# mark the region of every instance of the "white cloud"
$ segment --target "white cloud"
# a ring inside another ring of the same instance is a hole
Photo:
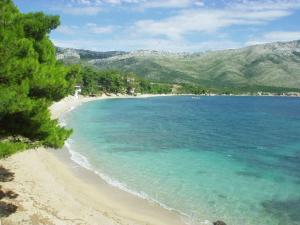
[[[114,26],[99,26],[96,24],[92,23],[88,23],[87,26],[88,32],[95,34],[105,34],[112,33],[114,30]]]
[[[74,3],[86,5],[91,5],[93,1],[89,0],[71,0],[72,3]]]
[[[283,42],[296,40],[300,40],[300,31],[273,31],[275,32],[270,32],[266,33],[260,37],[256,39],[251,40],[246,43],[246,45],[250,45],[261,44],[272,42]]]
[[[89,6],[93,5],[110,4],[114,5],[129,4],[133,4],[145,9],[146,8],[185,8],[191,6],[203,6],[204,4],[203,0],[72,0],[70,1],[74,4],[85,5],[89,5]]]
[[[209,5],[215,5],[218,0],[214,1],[196,0],[65,0],[66,2],[70,2],[73,4],[85,5],[92,6],[92,5],[96,6],[106,4],[118,5],[125,4],[132,4],[139,5],[143,8],[183,8],[193,6],[204,6],[205,2]],[[218,1],[229,7],[232,6],[235,8],[245,9],[245,8],[254,10],[277,9],[290,9],[296,7],[300,7],[300,0],[235,0],[231,1],[222,0]]]
[[[299,8],[300,6],[300,0],[267,0],[261,1],[263,0],[243,0],[238,3],[233,5],[234,8],[242,10],[248,9],[246,10],[283,10]]]
[[[66,6],[68,7],[64,7],[56,10],[58,10],[61,11],[66,14],[77,15],[86,15],[91,16],[96,15],[103,10],[100,7],[94,6],[77,7],[73,6]]]
[[[257,25],[261,24],[289,15],[290,11],[278,10],[254,11],[239,11],[232,9],[217,10],[207,9],[200,9],[198,10],[191,10],[183,11],[176,15],[163,20],[142,20],[135,23],[135,29],[141,33],[145,33],[149,35],[158,36],[162,35],[174,39],[182,38],[182,36],[190,32],[201,32],[210,33],[215,32],[222,28],[228,27],[234,25]]]
[[[122,27],[109,25],[101,25],[93,23],[87,24],[79,29],[75,29],[78,34],[78,39],[65,41],[57,39],[55,41],[58,46],[67,47],[72,47],[104,51],[109,50],[119,50],[124,49],[128,50],[149,49],[171,51],[196,51],[215,50],[240,47],[246,43],[237,43],[229,39],[231,33],[226,33],[226,28],[234,26],[240,26],[252,29],[262,28],[266,24],[279,19],[293,14],[296,9],[300,9],[300,0],[267,0],[263,1],[253,0],[222,1],[226,4],[222,8],[211,5],[207,1],[197,0],[73,0],[73,3],[63,10],[69,9],[69,13],[75,15],[94,15],[105,9],[103,4],[110,4],[115,5],[130,4],[137,8],[172,8],[177,10],[170,10],[171,14],[162,19],[157,19],[139,20],[130,25],[127,24]],[[269,32],[248,41],[245,45],[278,41],[286,41],[300,39],[300,32],[281,32]],[[211,39],[207,41],[195,42],[197,41],[189,42],[186,36],[194,32],[198,37],[210,35]],[[57,32],[67,34],[74,34],[74,29],[62,26]],[[110,39],[96,39],[96,34],[112,34]],[[85,11],[86,7],[90,10]],[[197,5],[202,7],[195,7]]]
[[[67,35],[72,35],[76,33],[77,31],[78,33],[78,28],[80,27],[76,26],[62,25],[61,25],[55,30],[55,31],[62,34]]]
[[[150,1],[147,1],[143,3],[141,7],[144,8],[184,8],[195,5],[198,6],[203,6],[204,4],[202,0],[163,0],[165,1],[159,0],[154,0]]]
[[[274,40],[283,41],[287,41],[296,40],[300,39],[300,31],[298,32],[292,32],[280,31],[278,32],[271,32],[264,35],[264,38],[271,41]]]
[[[63,34],[67,35],[71,35],[75,33],[75,27],[63,25],[59,26],[56,30],[57,32]]]
[[[148,35],[157,36],[162,36],[174,39],[183,38],[184,35],[191,32],[204,33],[210,33],[218,31],[224,28],[236,25],[251,25],[255,26],[259,25],[263,25],[275,20],[291,15],[295,9],[300,8],[300,0],[269,0],[265,1],[251,0],[239,0],[231,2],[227,2],[223,8],[209,7],[195,8],[189,7],[189,9],[180,11],[174,16],[158,20],[141,20],[136,22],[134,28],[136,30],[141,34],[143,33]],[[168,1],[177,4],[187,5],[192,1],[181,0]],[[150,1],[144,4],[146,5],[155,6],[155,4],[165,4],[165,1],[161,1],[157,3],[159,1]]]
[[[115,30],[119,27],[110,25],[106,26],[100,26],[94,23],[88,23],[84,25],[79,27],[80,26],[75,26],[63,25],[59,26],[54,32],[57,32],[61,34],[68,35],[73,36],[71,35],[77,34],[81,35],[82,34],[90,35],[91,34],[109,34],[115,31]]]

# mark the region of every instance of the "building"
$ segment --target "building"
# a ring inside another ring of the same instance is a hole
[[[79,97],[77,96],[81,93],[82,89],[81,91],[81,86],[80,85],[76,85],[75,88],[75,92],[74,96],[77,98]]]
[[[128,92],[128,94],[134,95],[135,93],[135,88],[130,88]]]
[[[134,83],[135,79],[136,78],[131,77],[127,77],[127,81],[126,79],[127,83]]]

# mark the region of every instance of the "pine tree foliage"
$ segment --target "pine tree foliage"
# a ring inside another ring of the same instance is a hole
[[[50,147],[61,147],[66,139],[71,134],[71,130],[68,130],[59,126],[57,120],[52,120],[48,108],[53,101],[59,100],[68,94],[73,88],[78,71],[74,68],[70,68],[56,62],[55,55],[55,49],[48,36],[49,32],[54,29],[59,25],[59,17],[46,15],[40,12],[23,14],[18,10],[11,0],[1,0],[0,3],[0,134],[2,139],[9,136],[22,136]]]

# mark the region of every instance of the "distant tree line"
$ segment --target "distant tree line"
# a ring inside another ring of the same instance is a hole
[[[200,86],[188,84],[180,84],[177,90],[177,93],[180,94],[193,94],[197,95],[204,94],[208,93],[208,89],[204,88]]]
[[[280,94],[288,92],[300,92],[300,89],[294,88],[279,87],[250,85],[238,87],[234,86],[222,87],[213,87],[201,86],[197,84],[181,83],[176,84],[162,83],[146,80],[131,72],[123,72],[116,70],[100,70],[96,68],[82,64],[83,65],[72,66],[74,71],[76,67],[80,75],[77,81],[82,87],[82,95],[99,95],[103,93],[126,94],[166,94],[170,93],[181,94],[191,94],[200,95],[212,93],[219,94],[244,94],[255,95],[259,92],[263,92],[276,94]]]
[[[132,73],[123,73],[119,71],[113,70],[109,70],[105,71],[99,70],[89,67],[82,67],[80,74],[80,79],[76,81],[82,85],[82,95],[98,95],[103,93],[126,94],[135,94],[139,93],[143,94],[147,93],[156,94],[166,94],[172,92],[172,85],[168,84],[151,83],[151,82],[143,79]]]
[[[280,94],[286,93],[289,92],[300,92],[300,89],[298,88],[277,87],[271,86],[247,85],[249,86],[244,86],[238,87],[232,86],[228,87],[210,88],[209,90],[214,93],[221,94],[244,94],[255,95],[259,92],[267,93]]]

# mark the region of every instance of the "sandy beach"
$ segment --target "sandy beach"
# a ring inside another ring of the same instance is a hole
[[[117,188],[113,187],[106,183],[94,173],[79,166],[70,160],[70,155],[66,149],[58,150],[40,148],[26,151],[16,154],[6,159],[2,159],[0,164],[15,174],[14,180],[10,182],[2,183],[3,190],[10,189],[19,194],[19,197],[10,201],[18,206],[18,211],[6,218],[1,219],[1,225],[31,224],[35,225],[39,224],[60,225],[83,225],[85,224],[92,225],[175,225],[184,224],[185,219],[176,212],[165,209],[155,203],[139,198]],[[53,104],[50,108],[52,117],[56,119],[66,112],[85,102],[96,100],[114,98],[126,98],[129,96],[122,96],[82,97],[76,98],[71,96]],[[138,97],[150,97],[150,95],[144,95]]]

